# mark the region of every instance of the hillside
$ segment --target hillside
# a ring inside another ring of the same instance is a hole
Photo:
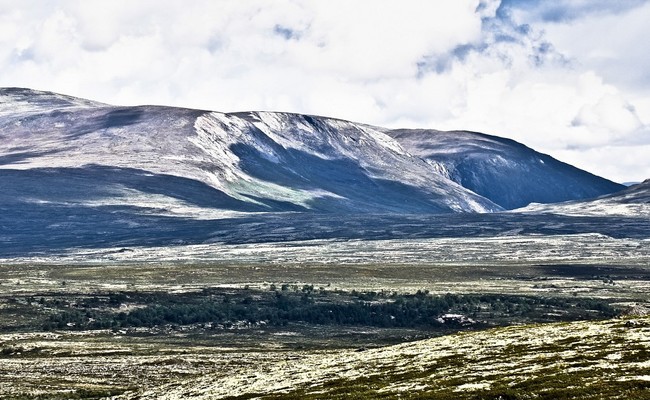
[[[551,201],[550,194],[563,193],[562,197],[581,198],[589,193],[617,190],[620,186],[539,154],[507,139],[467,133],[440,133],[438,143],[422,139],[421,147],[415,142],[428,131],[395,131],[337,119],[285,113],[261,112],[225,113],[157,106],[118,107],[53,93],[14,88],[0,89],[0,222],[0,257],[18,257],[66,252],[77,249],[108,249],[125,247],[195,245],[214,243],[252,243],[324,239],[393,239],[476,236],[518,231],[545,232],[549,229],[520,215],[496,215],[513,204]],[[593,228],[591,222],[576,230],[559,229],[563,233],[612,232],[610,223]],[[459,171],[476,177],[483,186],[474,187],[471,180],[459,179]],[[535,190],[526,189],[536,178]],[[495,190],[480,194],[484,186]],[[464,158],[481,161],[464,163]],[[549,230],[559,231],[555,223]]]
[[[232,211],[294,211],[432,213],[497,211],[502,208],[434,172],[429,165],[405,152],[394,140],[372,127],[339,120],[283,113],[250,112],[230,114],[164,107],[115,107],[59,95],[22,89],[3,89],[0,93],[0,157],[3,181],[11,183],[1,199],[0,204],[27,199],[33,204],[71,204],[86,207],[109,203],[151,209],[172,207],[171,214],[177,209],[196,207]]]
[[[541,203],[552,203],[564,201],[591,198],[623,190],[624,186],[599,177],[531,149],[522,144],[509,139],[465,131],[411,130],[399,129],[385,132],[394,139],[408,152],[425,160],[442,175],[508,209],[523,207],[532,202]]]
[[[641,183],[632,186],[622,191],[609,195],[602,196],[597,198],[584,201],[572,201],[554,204],[532,204],[517,211],[525,213],[533,213],[556,214],[575,216],[620,216],[637,217],[650,216],[650,178]]]
[[[645,398],[649,392],[648,362],[650,331],[648,317],[638,319],[585,322],[502,328],[480,332],[465,333],[364,351],[350,351],[287,357],[272,357],[269,353],[266,363],[255,364],[232,371],[223,371],[200,378],[122,397],[129,399],[234,399],[239,398],[290,399],[357,398],[362,399],[397,398],[403,395],[410,398],[451,399],[506,398],[597,398],[620,399]]]

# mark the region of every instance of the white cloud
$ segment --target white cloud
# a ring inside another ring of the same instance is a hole
[[[450,3],[413,1],[399,2],[356,1],[304,2],[284,0],[270,4],[264,1],[193,1],[98,2],[100,1],[57,1],[42,9],[39,2],[25,2],[19,8],[12,4],[2,7],[2,17],[20,13],[5,25],[8,34],[2,36],[2,48],[12,49],[0,65],[3,85],[21,85],[45,88],[122,103],[161,103],[227,110],[245,108],[273,108],[277,98],[297,111],[324,113],[312,108],[323,104],[319,98],[321,89],[331,105],[355,106],[349,96],[368,102],[364,89],[383,81],[412,80],[416,73],[418,60],[425,54],[446,52],[458,43],[473,40],[481,35],[481,17],[474,12],[479,2],[475,0],[456,1]],[[278,29],[296,33],[297,40],[288,39]],[[346,113],[349,118],[364,119],[366,114]],[[16,45],[21,37],[26,39],[20,47]],[[16,57],[17,54],[29,54],[29,58]]]
[[[623,88],[627,91],[641,90],[646,92],[650,87],[650,77],[646,72],[650,67],[650,53],[644,50],[642,44],[642,38],[646,37],[649,31],[648,22],[650,18],[650,2],[646,1],[621,2],[637,4],[633,9],[630,5],[616,13],[601,13],[566,23],[543,22],[537,25],[544,30],[546,37],[561,51],[574,59],[578,67],[597,70],[599,74],[609,82]],[[533,17],[523,13],[520,19],[525,20]],[[619,2],[611,2],[614,6]]]
[[[650,100],[647,94],[650,56],[639,48],[639,38],[649,33],[650,5],[634,0],[613,7],[611,2],[561,1],[550,7],[549,3],[535,0],[373,1],[262,0],[128,1],[66,0],[42,2],[34,0],[0,1],[0,86],[22,86],[56,91],[116,104],[162,104],[227,111],[268,109],[320,114],[387,126],[469,129],[510,137],[576,165],[617,180],[639,180],[650,176],[650,161],[646,160],[650,117]],[[628,156],[625,161],[607,156],[623,148]],[[602,31],[599,41],[591,39]]]
[[[635,145],[602,146],[579,151],[568,149],[557,151],[555,155],[562,160],[577,159],[580,167],[590,172],[597,171],[604,176],[620,177],[618,181],[621,182],[643,181],[647,175],[642,172],[647,172],[648,156],[650,153],[650,144]],[[631,179],[624,179],[627,177]]]

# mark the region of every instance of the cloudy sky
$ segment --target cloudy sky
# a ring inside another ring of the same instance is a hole
[[[318,114],[389,127],[419,127],[475,130],[515,139],[557,158],[613,180],[632,181],[650,178],[650,23],[650,1],[642,0],[319,0],[204,0],[182,1],[160,0],[69,0],[0,0],[0,86],[18,86],[60,92],[120,105],[163,104],[222,111],[271,110]]]

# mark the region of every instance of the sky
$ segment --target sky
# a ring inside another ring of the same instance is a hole
[[[271,110],[323,115],[392,128],[420,128],[473,130],[510,138],[591,172],[619,182],[650,179],[650,45],[650,0],[286,0],[109,0],[0,0],[0,86],[29,88],[59,92],[118,105],[158,104],[221,111]]]

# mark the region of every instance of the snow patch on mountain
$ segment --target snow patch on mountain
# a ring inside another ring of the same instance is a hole
[[[285,113],[255,112],[225,114],[213,112],[199,116],[194,124],[198,135],[189,140],[212,158],[213,172],[206,171],[212,184],[237,199],[265,197],[274,201],[289,201],[308,209],[400,212],[400,208],[411,210],[474,212],[496,211],[500,208],[457,185],[431,172],[425,163],[409,155],[391,138],[382,132],[363,125],[335,119]]]

